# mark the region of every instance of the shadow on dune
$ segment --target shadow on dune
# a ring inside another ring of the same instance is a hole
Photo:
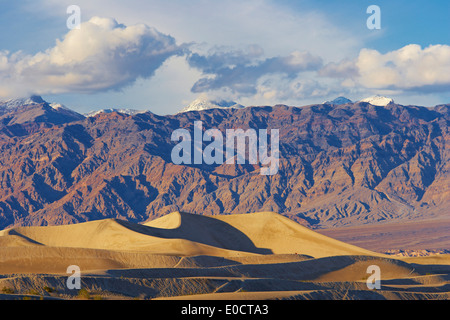
[[[273,254],[272,250],[265,248],[259,248],[255,246],[251,239],[239,230],[225,222],[205,216],[197,215],[186,213],[180,213],[180,223],[178,227],[173,229],[158,228],[136,224],[121,220],[117,220],[118,223],[129,229],[146,235],[168,239],[183,239],[229,250],[242,251],[259,254]]]
[[[8,231],[8,235],[12,236],[16,236],[21,238],[25,240],[26,241],[30,242],[31,244],[42,245],[44,245],[43,244],[32,239],[20,233],[13,229],[12,229]]]

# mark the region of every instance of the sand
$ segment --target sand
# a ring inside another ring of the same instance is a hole
[[[83,286],[88,290],[105,298],[134,298],[153,299],[185,297],[203,299],[341,299],[345,298],[366,299],[378,298],[393,299],[449,299],[450,260],[448,256],[397,259],[336,240],[308,229],[280,215],[269,212],[223,216],[204,216],[175,212],[141,225],[115,219],[102,220],[72,225],[37,227],[18,227],[0,231],[0,288],[10,288],[17,294],[25,294],[32,289],[43,296],[70,299],[77,295],[65,286],[68,265],[78,265],[81,269]],[[380,266],[383,291],[375,293],[367,288],[366,281],[369,275],[366,268],[371,265]],[[44,288],[54,288],[53,292],[47,292]]]

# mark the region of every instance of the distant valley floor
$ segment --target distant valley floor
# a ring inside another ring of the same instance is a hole
[[[432,251],[441,250],[450,250],[450,217],[448,218],[432,219],[398,223],[387,223],[383,224],[349,227],[315,230],[316,232],[347,243],[370,250],[384,253],[390,250],[428,250]]]

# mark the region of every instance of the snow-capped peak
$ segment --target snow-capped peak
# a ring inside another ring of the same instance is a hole
[[[376,96],[369,97],[362,100],[359,102],[366,102],[376,106],[386,106],[391,103],[395,103],[393,99],[378,95],[374,95]]]
[[[345,97],[341,96],[331,101],[327,101],[322,104],[340,105],[348,103],[352,103],[352,101]]]
[[[14,109],[21,106],[32,105],[41,104],[46,102],[39,96],[32,96],[28,98],[11,99],[4,101],[0,101],[0,109],[4,109],[9,110]]]
[[[0,101],[0,110],[3,110],[3,112],[8,112],[13,110],[19,107],[26,106],[33,106],[42,104],[46,104],[55,110],[59,110],[59,111],[63,110],[73,112],[73,111],[64,105],[59,103],[49,103],[44,100],[41,96],[35,96],[37,95],[26,98],[11,99],[4,101]]]
[[[243,108],[245,107],[233,101],[221,100],[211,100],[205,97],[201,97],[193,101],[186,107],[178,113],[182,113],[190,111],[198,111],[218,108],[221,109],[238,109]]]

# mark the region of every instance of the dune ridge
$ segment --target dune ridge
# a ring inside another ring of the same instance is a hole
[[[96,249],[120,251],[136,251],[156,254],[186,256],[205,255],[222,257],[269,254],[301,254],[318,258],[327,256],[365,254],[366,255],[381,256],[383,255],[345,243],[314,232],[281,215],[269,212],[224,216],[204,216],[185,213],[175,212],[141,225],[117,219],[108,219],[71,225],[36,227],[17,227],[0,231],[0,243],[2,247],[19,246],[39,246]]]

